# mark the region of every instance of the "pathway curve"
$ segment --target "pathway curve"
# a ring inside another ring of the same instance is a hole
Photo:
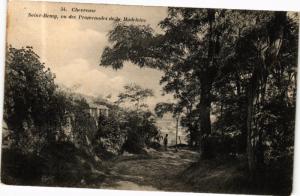
[[[157,190],[162,191],[191,191],[192,189],[187,185],[182,183],[180,179],[179,174],[185,169],[192,163],[197,161],[199,157],[199,153],[189,150],[181,149],[176,152],[175,149],[170,149],[167,151],[162,151],[148,150],[148,155],[139,155],[125,154],[121,156],[111,164],[110,169],[110,173],[100,188],[110,189],[133,190],[146,190],[153,191]]]

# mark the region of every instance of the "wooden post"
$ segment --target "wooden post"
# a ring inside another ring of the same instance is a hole
[[[178,142],[177,141],[178,135],[178,131],[179,117],[179,113],[176,118],[176,133],[175,146],[176,152],[177,150],[177,146]]]

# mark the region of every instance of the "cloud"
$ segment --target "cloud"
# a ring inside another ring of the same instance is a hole
[[[112,28],[112,22],[108,21],[102,21],[64,20],[56,20],[40,18],[28,18],[26,14],[37,12],[47,12],[55,14],[62,14],[55,3],[23,2],[12,2],[9,7],[7,42],[17,48],[28,46],[32,46],[35,52],[41,57],[41,61],[57,75],[56,82],[69,87],[76,87],[76,91],[85,94],[95,96],[112,94],[114,98],[122,91],[125,84],[132,83],[138,84],[144,88],[149,88],[153,89],[155,93],[155,97],[147,99],[147,103],[152,109],[157,102],[166,100],[171,97],[161,97],[161,88],[159,81],[162,75],[161,71],[148,68],[141,69],[131,63],[127,63],[121,70],[116,71],[110,68],[99,67],[99,64],[101,55],[104,48],[108,43],[106,35]],[[147,24],[150,24],[153,28],[157,28],[157,24],[167,13],[167,8],[124,6],[116,6],[84,4],[84,7],[89,8],[97,9],[96,15],[125,17],[124,16],[140,17],[147,19]],[[58,4],[63,5],[70,10],[74,5],[79,6],[79,4],[69,4]]]
[[[126,79],[121,76],[116,76],[112,77],[103,72],[99,69],[92,69],[87,60],[80,58],[74,60],[67,65],[56,69],[54,71],[56,74],[56,82],[63,84],[71,88],[77,86],[76,91],[87,95],[98,96],[105,96],[109,94],[116,94],[116,92],[120,92],[126,83]]]
[[[107,39],[106,35],[107,31],[97,31],[92,28],[87,27],[83,28],[81,23],[78,21],[67,20],[69,21],[60,20],[56,21],[57,20],[41,19],[39,18],[35,19],[31,19],[24,17],[9,17],[10,24],[8,30],[7,42],[13,46],[18,48],[26,46],[32,46],[36,52],[46,64],[52,68],[64,66],[74,59],[78,58],[78,56],[87,60],[92,64],[99,64],[100,60],[100,55],[102,52],[104,45],[107,45]]]

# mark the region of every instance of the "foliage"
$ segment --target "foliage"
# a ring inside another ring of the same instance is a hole
[[[124,91],[118,95],[117,106],[110,107],[111,109],[109,119],[102,117],[101,122],[101,135],[105,134],[105,138],[111,138],[110,141],[116,140],[115,143],[119,143],[123,144],[121,151],[125,150],[131,153],[146,153],[143,149],[146,145],[150,145],[152,141],[159,133],[159,132],[155,124],[155,119],[153,114],[148,110],[148,106],[144,102],[144,100],[154,95],[153,90],[145,88],[145,89],[140,86],[135,84],[134,84],[124,86]],[[133,104],[136,107],[132,108],[125,108],[119,107],[120,103],[124,103],[125,107],[129,103]]]
[[[132,84],[128,85],[125,85],[124,88],[124,92],[121,92],[118,96],[117,104],[129,102],[133,104],[136,108],[136,110],[138,110],[142,108],[146,108],[148,107],[147,104],[143,103],[144,100],[149,97],[154,96],[153,90],[151,89],[144,89],[140,86],[136,84]]]
[[[164,74],[160,82],[163,86],[164,92],[173,94],[176,101],[176,108],[180,108],[181,116],[181,124],[187,128],[190,144],[200,146],[202,153],[202,158],[212,158],[217,154],[225,155],[230,154],[236,155],[240,153],[246,155],[251,180],[266,177],[270,168],[277,168],[278,164],[282,170],[289,171],[292,166],[279,164],[280,157],[293,157],[296,75],[298,35],[298,23],[297,14],[282,12],[266,12],[212,9],[176,8],[169,8],[167,17],[160,22],[161,32],[157,33],[147,25],[127,25],[123,23],[117,24],[109,33],[110,46],[106,47],[102,55],[101,66],[111,66],[115,69],[121,69],[125,61],[130,61],[140,67],[145,66],[161,70]],[[172,104],[164,104],[158,103],[156,113],[160,116],[167,111],[172,111],[174,115],[179,112],[174,110]],[[282,174],[284,178],[291,178],[290,174]]]
[[[176,113],[176,111],[174,111],[178,108],[174,108],[177,106],[173,103],[164,103],[163,102],[156,104],[155,111],[155,112],[158,117],[163,117],[164,114],[169,112],[172,113]]]
[[[110,104],[106,103],[106,106],[110,108],[109,116],[102,115],[98,120],[98,130],[94,138],[93,143],[96,153],[105,159],[113,158],[114,157],[125,151],[132,153],[146,153],[143,148],[147,146],[153,145],[153,140],[159,134],[159,130],[156,128],[154,115],[148,110],[148,106],[144,103],[143,103],[145,99],[153,95],[153,91],[150,89],[143,89],[141,86],[134,84],[124,86],[124,91],[119,94],[116,103],[118,104]],[[125,106],[132,103],[135,107],[132,108],[128,107],[120,107],[121,102]]]
[[[41,63],[37,54],[35,54],[31,47],[28,47],[20,49],[16,49],[10,46],[7,51],[5,75],[6,80],[5,83],[4,117],[9,129],[13,131],[11,134],[15,141],[14,145],[21,147],[20,145],[25,145],[21,142],[23,137],[26,137],[26,135],[31,134],[40,135],[40,137],[51,137],[53,129],[45,129],[45,126],[50,124],[59,123],[63,117],[62,111],[56,111],[56,102],[59,98],[55,99],[55,92],[56,86],[54,83],[54,77],[49,69],[45,70],[44,64]],[[36,127],[35,133],[27,133],[25,132],[32,127]],[[52,118],[48,118],[50,114]],[[43,132],[39,131],[43,128]]]
[[[38,55],[33,52],[32,47],[17,49],[10,46],[7,51],[5,78],[4,120],[7,124],[8,138],[13,144],[3,149],[2,170],[2,178],[4,183],[21,184],[35,184],[54,185],[54,183],[60,183],[67,186],[80,183],[81,179],[77,176],[81,171],[85,175],[90,174],[97,161],[97,157],[93,151],[93,147],[90,142],[96,132],[96,121],[85,111],[89,106],[85,99],[77,97],[57,87],[54,82],[54,76],[49,69],[45,69],[44,64],[40,62]],[[70,133],[66,133],[66,129],[70,129]],[[78,168],[77,172],[72,168]]]
[[[121,124],[120,120],[116,114],[117,113],[110,112],[109,118],[103,115],[99,117],[98,122],[98,129],[93,140],[93,145],[95,149],[95,152],[105,159],[113,158],[121,153],[123,144],[125,143],[127,132],[125,129],[121,129]]]
[[[154,123],[155,123],[153,114],[151,112],[139,111],[128,111],[126,117],[126,119],[124,124],[125,128],[127,131],[127,138],[125,143],[123,147],[123,149],[131,153],[144,153],[146,152],[142,149],[145,147],[150,144],[153,139],[159,134],[159,132],[157,128]]]

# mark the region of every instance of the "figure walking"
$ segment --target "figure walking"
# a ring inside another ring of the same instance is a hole
[[[168,139],[168,134],[166,134],[163,141],[164,142],[164,146],[166,152],[167,151]]]

